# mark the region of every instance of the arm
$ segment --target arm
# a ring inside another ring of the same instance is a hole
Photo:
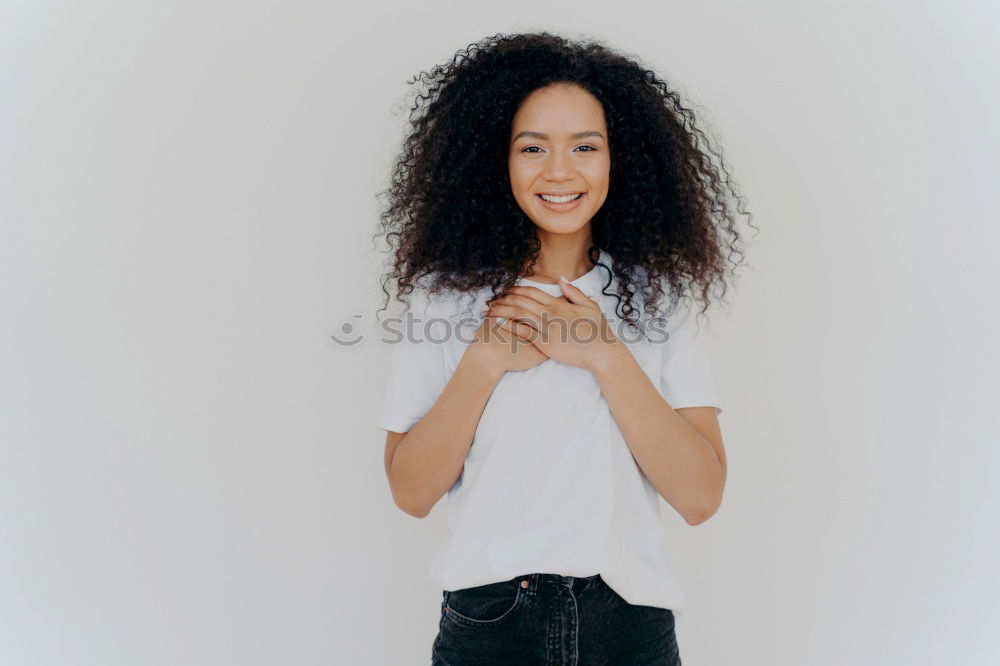
[[[587,369],[592,372],[633,456],[642,472],[661,496],[677,510],[689,524],[696,525],[710,517],[720,507],[726,475],[726,460],[715,406],[673,409],[641,368],[626,345],[614,336],[598,304],[569,282],[563,281],[561,285],[565,298],[553,296],[533,287],[515,286],[493,301],[487,316],[510,318],[504,325],[529,339],[546,355],[559,361]],[[573,336],[566,337],[567,322],[572,322]]]
[[[606,401],[640,469],[660,495],[680,513],[689,524],[697,525],[711,517],[721,504],[727,469],[721,434],[714,407],[696,407],[673,410],[636,361],[624,343],[616,341],[594,354],[589,367],[599,384]]]
[[[448,382],[431,409],[406,433],[387,432],[385,462],[387,476],[395,503],[407,513],[419,518],[425,517],[437,502],[451,487],[459,477],[481,416],[492,391],[504,373],[489,364],[470,346],[466,351]]]

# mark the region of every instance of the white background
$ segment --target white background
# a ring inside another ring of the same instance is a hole
[[[345,15],[330,2],[30,1],[0,4],[0,662],[17,666],[426,664],[437,628],[440,593],[428,577],[429,558],[445,532],[444,501],[423,521],[405,515],[393,505],[383,471],[383,433],[375,428],[389,348],[374,340],[382,256],[372,242],[380,189],[404,128],[407,79],[488,34],[539,29],[597,38],[647,62],[690,99],[719,140],[761,233],[747,238],[749,267],[714,315],[710,332],[724,409],[729,478],[723,508],[698,528],[667,516],[689,602],[676,630],[685,665],[983,665],[1000,663],[994,632],[1000,624],[997,332],[998,142],[1000,11],[993,2],[853,2],[361,3]],[[340,348],[328,337],[351,320],[368,332],[361,345]]]

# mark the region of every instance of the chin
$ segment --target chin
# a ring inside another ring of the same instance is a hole
[[[550,220],[533,220],[534,224],[540,229],[553,234],[568,234],[575,233],[587,226],[589,218],[581,218],[584,222],[568,221],[562,223],[556,222],[554,223]]]

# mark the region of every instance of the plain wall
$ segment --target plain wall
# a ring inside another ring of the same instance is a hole
[[[687,605],[676,631],[685,665],[898,666],[1000,664],[993,631],[1000,625],[997,332],[998,82],[1000,10],[990,2],[854,2],[360,3],[345,14],[331,2],[45,1],[0,3],[0,662],[19,666],[425,664],[437,629],[440,593],[429,578],[429,559],[446,531],[444,500],[422,521],[394,507],[383,472],[384,433],[375,428],[389,351],[373,338],[383,258],[371,242],[381,189],[405,125],[406,80],[489,34],[539,29],[598,38],[649,63],[691,101],[720,146],[761,233],[748,236],[747,267],[710,324],[730,470],[724,505],[709,522],[690,528],[673,512],[665,520],[680,560]],[[330,340],[347,322],[368,337],[350,348]]]

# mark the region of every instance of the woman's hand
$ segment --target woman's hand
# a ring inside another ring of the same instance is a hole
[[[485,366],[502,374],[508,371],[519,371],[528,369],[546,361],[548,357],[529,341],[500,324],[497,320],[487,317],[481,324],[466,352],[476,355]]]
[[[531,342],[545,356],[570,365],[591,369],[607,354],[613,352],[619,344],[597,303],[572,284],[561,280],[562,297],[550,295],[537,287],[515,285],[492,301],[486,315],[488,319],[506,318],[500,326]]]

